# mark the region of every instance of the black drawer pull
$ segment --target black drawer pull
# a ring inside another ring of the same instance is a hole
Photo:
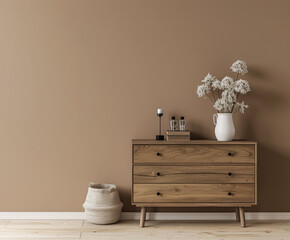
[[[227,195],[232,196],[232,193],[230,192],[227,193],[229,194]]]
[[[160,172],[157,172],[156,175],[159,176],[161,175]]]
[[[234,155],[230,152],[229,151],[228,156],[232,156]]]
[[[159,152],[155,155],[160,156],[161,156],[161,154]]]
[[[232,176],[232,173],[230,172],[229,171],[228,176]]]
[[[162,194],[159,192],[157,192],[157,196],[160,196]]]

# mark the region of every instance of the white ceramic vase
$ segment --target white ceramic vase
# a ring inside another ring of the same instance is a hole
[[[232,113],[218,113],[213,115],[213,120],[215,127],[215,135],[218,141],[232,141],[233,137],[234,139],[235,132],[235,128],[234,126]]]
[[[83,206],[85,210],[85,214],[88,221],[95,224],[108,224],[116,222],[120,219],[121,212],[123,204],[120,200],[116,186],[112,184],[100,184],[90,183],[89,186],[87,196],[85,202]]]

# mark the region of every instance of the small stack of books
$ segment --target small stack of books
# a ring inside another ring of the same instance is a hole
[[[188,130],[183,130],[181,131],[177,130],[173,131],[167,130],[167,139],[168,141],[172,140],[176,141],[177,140],[182,140],[180,141],[186,140],[190,140],[190,131]]]

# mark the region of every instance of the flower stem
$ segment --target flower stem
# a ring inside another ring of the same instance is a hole
[[[218,98],[221,98],[221,91],[222,90],[218,89]]]
[[[213,104],[214,102],[208,94],[206,94],[211,101]]]
[[[234,115],[237,113],[240,108],[241,107],[238,107],[233,114]]]
[[[233,104],[231,111],[232,114],[236,103],[239,96],[239,94],[238,92],[236,99],[236,100]],[[238,80],[239,72],[238,71],[236,78],[236,82]],[[236,113],[236,112],[235,111],[235,113]]]
[[[215,95],[213,90],[212,93],[214,102],[216,102],[216,100]]]

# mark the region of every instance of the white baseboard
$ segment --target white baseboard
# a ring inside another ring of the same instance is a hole
[[[230,212],[149,212],[146,219],[149,220],[235,220],[235,214]],[[62,219],[66,220],[73,219],[78,220],[82,220],[86,218],[84,212],[0,212],[0,219],[38,219],[48,220],[49,219],[54,220],[58,220]],[[246,212],[246,220],[290,220],[290,212]],[[121,219],[126,220],[139,220],[140,216],[140,212],[123,212],[121,218]]]

